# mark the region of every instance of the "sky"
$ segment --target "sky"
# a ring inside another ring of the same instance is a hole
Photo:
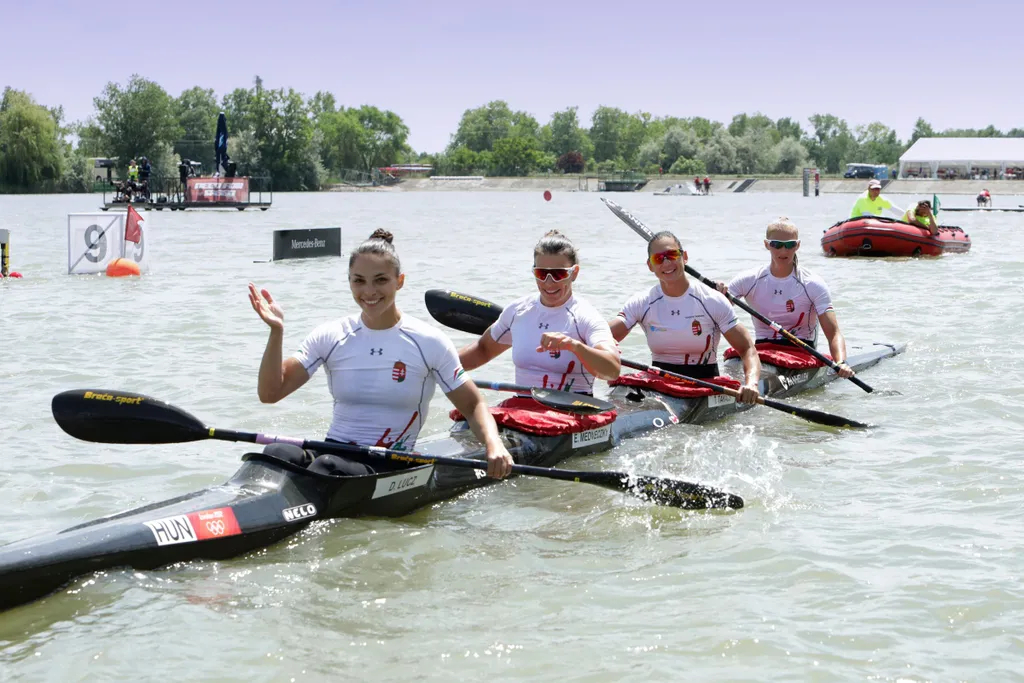
[[[0,85],[27,91],[42,105],[63,105],[67,121],[81,121],[94,114],[93,100],[109,82],[124,84],[136,73],[163,86],[173,97],[194,86],[213,89],[219,98],[237,87],[250,88],[257,74],[268,88],[292,88],[306,95],[329,90],[345,107],[369,104],[398,113],[410,129],[409,143],[416,151],[437,152],[446,147],[464,112],[500,98],[547,124],[552,113],[575,105],[585,126],[598,105],[679,118],[701,116],[727,123],[734,114],[760,112],[774,119],[789,116],[808,128],[807,118],[816,113],[834,113],[854,126],[880,120],[906,139],[920,116],[937,128],[1024,127],[1024,97],[1019,32],[1024,24],[1024,2],[873,2],[785,0],[777,3],[737,0],[729,2],[485,1],[338,0],[334,2],[249,0],[244,3],[176,2],[106,5],[58,0],[43,5],[10,0],[0,10],[4,26],[4,59],[0,61]]]

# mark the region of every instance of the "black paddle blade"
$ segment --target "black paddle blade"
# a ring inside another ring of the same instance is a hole
[[[689,510],[712,509],[740,509],[744,507],[744,501],[738,496],[705,485],[671,479],[648,476],[640,476],[629,481],[633,494],[660,504]]]
[[[607,412],[615,409],[615,404],[590,396],[551,389],[535,388],[530,393],[537,401],[548,407],[567,412],[581,414],[591,414]]]
[[[426,308],[433,318],[447,327],[472,334],[481,334],[498,319],[502,311],[502,307],[492,302],[449,290],[432,289],[425,293]]]
[[[745,505],[741,497],[709,486],[673,479],[642,475],[632,476],[617,472],[582,472],[577,474],[576,480],[632,494],[642,499],[664,505],[690,510],[715,509],[741,509]]]
[[[771,399],[765,397],[764,404],[769,407],[774,408],[815,423],[833,427],[856,428],[869,428],[870,425],[841,416],[811,409],[794,406]]]
[[[93,390],[69,390],[53,396],[51,408],[56,422],[69,435],[82,440],[101,443],[144,444],[180,443],[208,438],[207,428],[192,415],[180,409],[144,395],[117,391]]]

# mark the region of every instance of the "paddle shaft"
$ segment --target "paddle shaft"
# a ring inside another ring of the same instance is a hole
[[[712,487],[674,479],[612,472],[577,471],[518,464],[513,464],[511,470],[514,474],[591,484],[612,490],[627,493],[655,502],[685,509],[725,508],[740,509],[745,504],[740,497]],[[285,443],[322,453],[340,453],[360,461],[373,461],[381,458],[412,465],[441,465],[474,469],[486,471],[488,466],[484,460],[443,456],[429,456],[413,452],[398,451],[381,447],[369,447],[333,442],[327,442],[209,428],[208,438],[229,441],[244,441],[262,444]],[[483,455],[483,450],[474,455]]]
[[[488,465],[485,460],[444,456],[429,456],[414,452],[400,451],[381,447],[299,439],[292,437],[209,428],[209,438],[219,440],[237,442],[249,442],[265,445],[276,443],[284,443],[321,453],[343,454],[357,460],[374,462],[381,459],[413,465],[425,465],[434,464],[476,469],[487,471]],[[516,474],[582,482],[581,476],[589,473],[518,464],[512,464],[512,472]],[[483,455],[485,451],[479,451],[474,455]],[[607,471],[599,474],[608,475]]]
[[[584,415],[610,411],[615,409],[615,405],[589,395],[559,390],[552,388],[542,388],[516,384],[474,379],[474,384],[479,388],[502,392],[529,393],[533,399],[545,406],[560,411]]]
[[[487,462],[483,460],[442,456],[428,456],[414,452],[402,451],[380,447],[302,439],[292,437],[209,428],[207,438],[219,440],[238,442],[249,442],[264,445],[276,443],[283,443],[322,453],[344,454],[356,460],[373,462],[381,459],[415,465],[437,464],[476,469],[487,470]],[[548,470],[544,468],[513,464],[512,471],[518,474],[531,474],[542,477]],[[477,455],[482,455],[484,451],[478,451]]]
[[[680,379],[698,386],[713,390],[718,393],[722,393],[736,398],[740,398],[741,392],[731,387],[725,386],[679,374],[625,359],[619,360],[623,366],[657,375],[665,378]],[[759,396],[757,402],[763,406],[765,402],[764,397]]]
[[[762,396],[758,396],[756,403],[774,409],[779,410],[812,422],[829,426],[868,428],[866,424],[840,416],[811,409],[802,408]],[[657,368],[621,358],[620,362],[624,366],[666,378],[678,379],[728,395],[738,399],[740,395],[739,390]]]
[[[725,508],[740,509],[744,503],[740,497],[706,485],[661,477],[637,476],[616,472],[577,471],[518,464],[512,464],[511,470],[513,474],[592,484],[608,489],[631,494],[650,501],[686,509]],[[230,430],[200,427],[203,431],[193,434],[191,440],[209,439],[260,444],[284,443],[322,453],[342,454],[360,462],[372,462],[384,459],[411,465],[441,465],[486,471],[488,467],[486,460],[443,456],[430,456],[414,452],[405,452],[381,447],[329,442]],[[484,455],[484,451],[478,451],[472,455]]]
[[[803,349],[835,371],[839,372],[839,365],[813,347],[807,344],[777,323],[769,319],[727,291],[725,295],[730,302],[738,306],[783,336],[798,347]],[[624,222],[649,242],[653,240],[655,234],[635,217],[610,200],[602,198],[606,205]],[[717,290],[717,283],[705,277],[690,265],[684,265],[685,271],[706,285]],[[873,388],[855,376],[848,379],[866,392],[872,392]]]

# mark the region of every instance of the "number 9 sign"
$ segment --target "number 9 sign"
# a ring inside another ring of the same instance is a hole
[[[86,228],[84,233],[85,251],[83,255],[86,260],[92,263],[105,263],[107,248],[106,230],[102,229],[99,225],[93,224]]]
[[[125,215],[95,214],[68,214],[68,274],[91,274],[104,272],[109,262],[122,256],[129,258],[138,263],[143,271],[147,270],[144,259],[147,250],[145,242],[144,232],[140,230],[139,243],[124,241],[126,222]]]
[[[131,255],[132,260],[141,264],[145,251],[145,239],[144,232],[140,232],[139,237],[139,241],[136,243],[126,242],[126,251],[130,244],[133,251]]]

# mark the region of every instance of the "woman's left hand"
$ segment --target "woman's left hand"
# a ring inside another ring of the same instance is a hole
[[[563,333],[559,332],[549,332],[542,335],[537,351],[540,352],[546,351],[555,352],[563,350],[574,351],[579,342]]]
[[[502,479],[511,474],[511,470],[514,460],[506,448],[503,443],[499,442],[495,447],[487,450],[487,463],[488,461],[487,475],[492,478],[498,479]]]
[[[752,385],[743,385],[740,390],[740,395],[737,400],[742,403],[748,403],[752,404],[757,403],[757,400],[760,396],[758,388],[756,384]]]

